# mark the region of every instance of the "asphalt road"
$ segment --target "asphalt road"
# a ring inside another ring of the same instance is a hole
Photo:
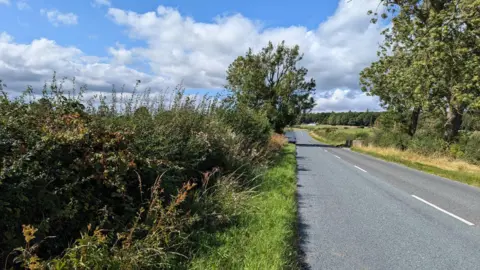
[[[480,269],[480,189],[408,168],[404,166],[386,162],[348,150],[324,145],[311,138],[306,131],[294,131],[297,141],[297,156],[300,245],[303,254],[305,267],[312,269]]]

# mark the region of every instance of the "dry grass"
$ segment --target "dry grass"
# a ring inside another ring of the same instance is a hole
[[[445,170],[456,171],[464,171],[472,173],[480,173],[480,166],[475,165],[462,160],[454,159],[444,156],[438,155],[426,156],[415,153],[411,151],[402,151],[393,147],[387,148],[372,146],[364,146],[360,147],[355,147],[366,151],[375,152],[381,155],[394,156],[414,162],[422,163],[428,165],[440,168]]]
[[[410,151],[403,151],[393,148],[386,148],[371,146],[363,146],[361,147],[354,147],[351,149],[366,154],[367,154],[386,160],[402,164],[412,168],[461,182],[475,186],[480,187],[480,166],[475,165],[467,162],[443,156],[426,156]]]
[[[288,142],[286,137],[284,135],[280,134],[274,133],[271,137],[269,141],[268,148],[271,151],[277,152],[281,150],[287,143]]]

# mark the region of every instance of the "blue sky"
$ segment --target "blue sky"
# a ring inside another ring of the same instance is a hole
[[[304,65],[311,70],[309,74],[317,80],[317,111],[379,109],[376,98],[367,97],[358,90],[358,72],[376,58],[375,54],[377,45],[381,40],[378,27],[368,23],[367,10],[379,4],[376,0],[337,1],[333,0],[317,1],[306,0],[288,1],[258,0],[209,1],[177,0],[153,1],[101,0],[69,1],[0,0],[0,50],[0,78],[14,86],[33,83],[37,78],[44,79],[48,69],[56,70],[62,75],[76,77],[96,90],[103,91],[111,84],[133,83],[138,77],[149,86],[164,88],[181,83],[188,89],[199,92],[221,90],[225,79],[224,72],[230,62],[249,48],[259,49],[269,41],[278,42],[285,39],[288,44],[299,44],[305,55]]]
[[[106,17],[107,6],[100,6],[92,0],[64,1],[60,0],[38,1],[31,0],[23,1],[30,6],[24,10],[18,10],[15,0],[10,0],[10,5],[0,7],[0,17],[2,21],[2,31],[15,34],[15,41],[26,43],[34,39],[44,37],[54,40],[64,46],[76,46],[86,53],[101,56],[107,56],[106,48],[120,41],[128,46],[141,44],[141,41],[129,40],[123,31],[114,23]],[[209,0],[207,5],[204,1],[188,0],[144,1],[114,0],[110,2],[112,7],[144,13],[154,10],[160,5],[175,7],[184,15],[191,17],[200,22],[211,22],[216,16],[239,13],[254,20],[259,20],[267,27],[287,27],[293,25],[301,25],[311,29],[315,28],[330,15],[334,12],[338,3],[334,0],[315,1],[311,0],[281,1],[235,0],[231,1]],[[55,9],[64,13],[75,13],[78,17],[78,26],[56,27],[40,14],[41,9]]]

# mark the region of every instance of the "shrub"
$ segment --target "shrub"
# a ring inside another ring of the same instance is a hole
[[[381,130],[375,130],[372,135],[372,136],[369,137],[368,141],[374,145],[382,147],[394,147],[402,150],[406,150],[410,137],[406,134],[398,132],[392,132]]]
[[[215,99],[186,97],[180,89],[171,104],[166,106],[164,97],[153,99],[148,93],[117,97],[113,91],[110,106],[106,102],[106,97],[101,96],[96,100],[83,100],[73,93],[65,94],[55,79],[45,88],[43,98],[37,101],[26,101],[30,93],[15,100],[0,96],[0,211],[3,215],[0,221],[0,265],[29,264],[32,259],[45,265],[75,268],[80,265],[89,268],[115,268],[132,265],[141,268],[159,268],[185,259],[178,254],[188,254],[193,247],[189,239],[198,231],[226,223],[231,217],[215,192],[234,189],[224,189],[225,178],[232,179],[241,187],[245,187],[256,168],[267,161],[271,151],[279,150],[269,144],[271,130],[266,118],[247,109],[222,107]],[[28,224],[35,229],[35,238],[23,248],[8,255],[15,247],[23,246],[22,224]],[[76,240],[76,244],[69,247]]]
[[[466,141],[464,150],[464,154],[463,158],[469,161],[476,163],[480,163],[480,131],[476,131],[472,133],[468,136],[468,140]]]
[[[430,134],[426,133],[419,133],[414,136],[408,143],[408,148],[413,151],[425,155],[430,155],[436,153],[445,153],[445,151],[448,147],[448,145],[442,138],[434,136]]]

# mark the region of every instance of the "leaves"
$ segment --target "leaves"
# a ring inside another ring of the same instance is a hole
[[[446,0],[434,1],[418,1],[404,0],[398,1],[382,0],[385,9],[396,12],[391,12],[392,27],[388,31],[384,31],[385,40],[379,49],[379,60],[361,72],[361,80],[362,90],[369,94],[379,96],[383,104],[387,109],[398,112],[409,111],[413,113],[416,109],[433,112],[441,107],[447,119],[444,127],[446,140],[451,141],[456,139],[462,122],[462,115],[467,111],[477,109],[480,102],[480,84],[477,78],[480,73],[480,26],[478,1],[470,0],[450,1]],[[382,19],[386,18],[382,13]]]
[[[307,68],[297,66],[304,56],[300,54],[299,46],[287,47],[284,41],[275,47],[270,41],[269,44],[258,53],[253,53],[252,49],[249,49],[245,56],[239,56],[229,67],[227,71],[227,79],[228,83],[227,88],[232,91],[234,104],[243,105],[266,114],[271,124],[277,132],[281,132],[284,127],[295,122],[300,115],[312,109],[314,105],[314,101],[312,97],[315,91],[316,82],[313,79],[307,80]]]

